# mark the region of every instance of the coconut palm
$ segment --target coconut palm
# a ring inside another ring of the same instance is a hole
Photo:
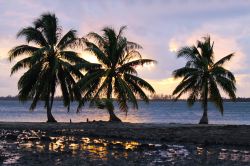
[[[185,58],[187,61],[185,66],[181,68],[174,71],[172,75],[176,78],[183,78],[182,80],[172,93],[175,95],[177,100],[182,94],[188,93],[187,103],[192,106],[196,100],[201,100],[203,109],[203,115],[199,123],[202,124],[208,124],[207,106],[208,100],[214,103],[223,116],[224,107],[223,109],[223,100],[219,90],[223,90],[231,99],[235,99],[236,97],[235,93],[236,89],[235,85],[236,81],[234,75],[228,70],[223,67],[224,63],[232,59],[231,58],[235,55],[233,53],[226,56],[214,63],[214,53],[213,49],[214,43],[210,43],[210,37],[204,37],[204,41],[197,41],[197,46],[183,47],[178,51],[177,56],[178,58],[181,57]]]
[[[137,76],[136,66],[137,66],[155,62],[154,60],[148,59],[142,59],[140,54],[138,50],[141,46],[133,42],[127,41],[126,37],[123,36],[124,29],[127,28],[124,26],[120,28],[118,33],[113,29],[109,27],[105,27],[102,31],[103,31],[103,35],[92,32],[87,35],[86,44],[86,50],[96,56],[99,62],[99,67],[93,70],[89,70],[84,77],[78,82],[78,86],[79,86],[83,95],[83,102],[90,101],[92,103],[97,101],[102,98],[106,98],[101,102],[101,105],[99,101],[98,108],[107,108],[108,112],[110,116],[110,121],[121,121],[114,113],[113,105],[112,96],[117,99],[119,106],[120,110],[125,111],[127,114],[128,108],[128,102],[130,102],[134,108],[138,108],[137,97],[139,97],[148,103],[149,99],[143,90],[147,90],[152,93],[155,92],[152,86],[147,82],[141,78]]]
[[[18,82],[18,86],[19,92],[18,96],[21,101],[27,101],[28,99],[32,99],[30,110],[35,109],[38,101],[41,100],[45,101],[45,107],[47,110],[47,122],[56,122],[56,121],[51,112],[55,93],[57,85],[60,85],[64,104],[69,109],[71,101],[81,99],[81,95],[76,86],[76,79],[81,78],[82,76],[81,72],[74,67],[77,62],[87,63],[79,57],[78,53],[71,50],[81,43],[78,41],[75,30],[69,30],[63,37],[61,28],[58,24],[58,20],[55,14],[47,13],[42,15],[32,23],[33,25],[22,29],[17,35],[17,37],[25,37],[27,44],[20,45],[15,47],[9,51],[9,60],[12,61],[21,56],[25,56],[14,65],[11,70],[11,75],[24,67],[28,69],[21,77]]]

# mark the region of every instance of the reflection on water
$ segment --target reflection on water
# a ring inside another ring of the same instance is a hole
[[[19,164],[22,165],[34,165],[49,164],[60,165],[69,163],[73,163],[81,165],[90,164],[98,165],[103,163],[108,165],[114,162],[119,163],[119,165],[139,165],[143,164],[148,165],[250,165],[250,148],[248,147],[243,148],[239,147],[215,146],[188,145],[160,144],[145,142],[122,140],[106,139],[85,137],[69,136],[48,136],[45,132],[39,131],[9,131],[5,130],[0,132],[1,141],[0,142],[0,164],[7,165]]]
[[[250,151],[248,150],[243,150],[231,148],[230,149],[215,147],[201,147],[197,146],[196,151],[198,156],[200,156],[207,159],[211,159],[214,157],[215,157],[220,160],[229,161],[236,161],[245,163],[249,163],[250,165]]]
[[[89,154],[93,157],[98,158],[103,160],[107,160],[107,156],[109,152],[109,151],[116,152],[114,151],[119,151],[118,155],[122,155],[125,157],[128,155],[126,151],[129,150],[131,151],[137,149],[140,144],[139,142],[133,141],[118,141],[105,139],[95,138],[97,139],[86,137],[82,137],[82,138],[78,140],[74,137],[69,137],[63,136],[61,137],[53,137],[54,141],[49,143],[49,151],[56,152],[71,151],[73,156],[74,155],[75,155],[82,152],[82,151],[89,152]],[[34,144],[33,147],[42,146],[43,148],[46,146],[39,144]],[[33,146],[26,146],[27,149]],[[44,144],[47,144],[47,142],[44,142]]]

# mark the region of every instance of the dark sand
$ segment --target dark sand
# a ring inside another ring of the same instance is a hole
[[[189,143],[209,145],[229,145],[246,146],[250,146],[250,125],[204,125],[182,124],[145,124],[123,123],[92,122],[88,123],[55,123],[47,124],[49,123],[25,122],[0,122],[0,129],[15,130],[38,130],[45,131],[51,135],[68,135],[83,136],[103,138],[127,139],[130,140],[143,140],[161,142],[184,143]]]
[[[156,124],[109,123],[105,122],[79,123],[58,123],[54,124],[42,123],[32,123],[0,122],[0,165],[19,165],[23,166],[56,165],[117,165],[121,166],[134,165],[153,165],[198,166],[202,165],[225,166],[229,165],[244,166],[250,165],[250,126],[220,125]]]

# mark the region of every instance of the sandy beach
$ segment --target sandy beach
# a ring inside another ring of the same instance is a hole
[[[202,125],[180,124],[148,124],[95,122],[83,123],[60,123],[14,122],[0,122],[0,165],[30,165],[34,166],[43,165],[130,165],[210,165],[248,165],[250,162],[250,126],[244,125]]]
[[[54,123],[50,124],[46,123],[28,122],[0,122],[0,129],[15,130],[37,130],[46,131],[50,135],[68,135],[83,136],[105,138],[113,138],[135,140],[145,140],[165,142],[186,143],[191,143],[208,145],[209,144],[233,145],[250,146],[250,126],[246,125],[204,125],[182,124],[157,124],[123,123],[92,122],[86,123]]]

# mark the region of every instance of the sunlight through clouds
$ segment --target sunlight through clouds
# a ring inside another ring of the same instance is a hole
[[[175,39],[171,39],[169,43],[169,51],[175,53],[177,52],[180,46],[179,45]]]
[[[153,80],[145,79],[155,88],[156,94],[164,94],[171,95],[176,86],[181,80],[182,79],[174,79],[173,77],[169,77],[171,78],[168,78],[160,80]]]

